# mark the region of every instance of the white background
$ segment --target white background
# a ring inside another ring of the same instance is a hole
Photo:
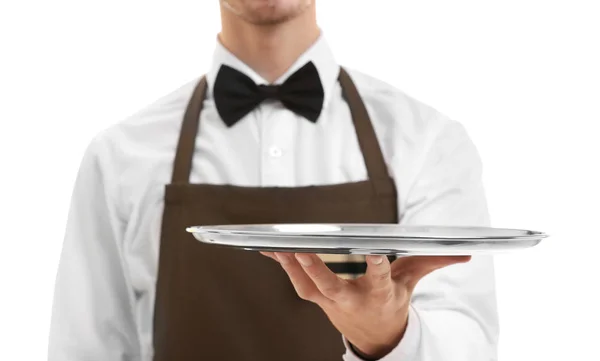
[[[466,125],[485,162],[485,178],[494,226],[527,228],[545,231],[554,236],[530,251],[497,257],[497,281],[501,323],[500,360],[600,360],[598,347],[600,316],[600,260],[600,209],[600,147],[597,134],[600,121],[600,11],[597,0],[545,1],[523,0],[410,0],[319,0],[319,21],[341,63],[379,77]],[[217,0],[180,0],[24,1],[8,0],[0,4],[0,230],[0,360],[45,360],[53,285],[72,187],[84,149],[94,134],[206,71],[220,24]]]

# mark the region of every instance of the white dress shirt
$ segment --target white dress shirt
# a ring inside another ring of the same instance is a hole
[[[164,187],[170,180],[181,120],[197,78],[132,116],[114,125],[97,135],[86,150],[75,184],[57,279],[52,314],[49,361],[150,361],[153,355],[152,326]],[[207,74],[209,88],[196,144],[196,153],[190,180],[194,183],[229,184],[245,186],[297,186],[333,184],[365,180],[367,173],[347,104],[343,99],[337,77],[339,68],[325,39],[323,35],[276,83],[280,83],[309,60],[317,66],[325,91],[325,106],[316,125],[292,113],[276,102],[265,102],[231,128],[227,128],[216,112],[211,91],[220,64],[226,64],[243,72],[259,84],[268,83],[217,42],[211,69]],[[386,83],[359,72],[348,69],[369,112],[390,172],[397,186],[400,223],[405,224],[489,226],[489,219],[481,176],[482,169],[478,152],[462,125]],[[492,257],[476,256],[469,263],[450,266],[426,276],[415,289],[410,309],[408,327],[402,342],[382,361],[495,361],[498,329]],[[343,358],[347,361],[360,359],[348,349]]]

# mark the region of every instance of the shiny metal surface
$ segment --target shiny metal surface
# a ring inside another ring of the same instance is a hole
[[[187,229],[199,241],[219,246],[234,247],[250,250],[348,254],[387,254],[430,255],[477,254],[519,250],[532,247],[548,236],[541,232],[526,230],[477,227],[409,226],[389,224],[267,224],[263,225],[236,225],[191,227]]]

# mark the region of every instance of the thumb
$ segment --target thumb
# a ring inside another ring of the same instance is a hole
[[[391,266],[389,261],[386,256],[376,255],[370,255],[366,256],[367,264],[367,268],[365,276],[370,281],[370,286],[374,289],[378,289],[382,290],[387,288],[391,288],[392,284],[391,279]]]

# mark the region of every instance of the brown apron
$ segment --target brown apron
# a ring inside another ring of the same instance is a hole
[[[226,224],[294,223],[397,223],[396,187],[390,177],[367,111],[349,75],[341,68],[339,79],[344,96],[348,103],[369,177],[366,181],[332,185],[296,187],[245,187],[229,185],[189,184],[189,178],[201,112],[207,87],[205,77],[199,82],[190,100],[183,122],[174,163],[172,182],[166,186],[154,318],[154,361],[308,361],[341,361],[344,350],[341,334],[332,325],[325,314],[317,305],[299,298],[286,274],[278,263],[256,252],[217,247],[200,243],[185,231],[187,226]],[[338,273],[364,273],[364,267],[359,270],[337,269]]]

